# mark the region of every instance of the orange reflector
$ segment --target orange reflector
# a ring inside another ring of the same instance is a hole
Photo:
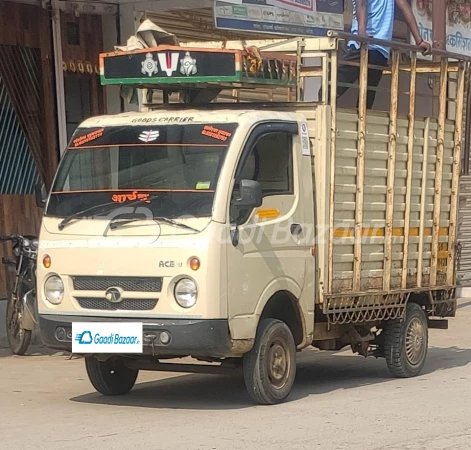
[[[279,217],[281,212],[277,209],[264,209],[262,210],[257,210],[257,212],[256,213],[259,219],[274,219]]]
[[[190,260],[190,268],[195,271],[199,269],[200,267],[200,260],[197,258],[195,257]]]
[[[49,269],[51,266],[51,259],[49,255],[45,255],[43,259],[43,266],[47,269]]]

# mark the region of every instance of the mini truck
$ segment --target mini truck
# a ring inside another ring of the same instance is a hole
[[[336,78],[338,36],[327,37],[271,41],[268,57],[258,42],[263,59],[256,61],[241,47],[163,47],[101,56],[102,82],[164,91],[165,103],[141,112],[90,118],[78,127],[62,160],[48,197],[41,189],[36,196],[45,209],[41,227],[37,277],[41,337],[47,346],[83,355],[91,383],[102,395],[124,395],[134,387],[139,370],[198,372],[242,372],[249,395],[259,404],[275,404],[286,400],[295,382],[297,352],[309,346],[336,352],[347,346],[360,355],[385,358],[393,377],[413,377],[420,373],[426,361],[429,328],[447,329],[447,318],[455,315],[456,224],[463,121],[447,118],[446,109],[453,100],[455,117],[463,118],[464,76],[469,61],[437,50],[438,63],[417,61],[416,47],[392,43],[389,112],[366,111],[368,39],[362,44],[358,109],[340,109],[336,103]],[[172,92],[183,92],[182,98],[194,98],[207,90],[259,89],[266,87],[295,89],[298,101],[279,103],[241,103],[171,104]],[[418,74],[428,71],[440,77],[439,114],[434,119],[415,116],[415,84]],[[308,77],[320,78],[324,89],[318,102],[302,102],[302,94]],[[402,114],[397,103],[400,70],[410,78],[408,114]],[[319,58],[320,66],[300,66],[299,62],[312,57]],[[400,52],[412,56],[406,66],[400,65]],[[445,90],[452,81],[456,86],[454,99]],[[192,356],[194,365],[178,359]]]

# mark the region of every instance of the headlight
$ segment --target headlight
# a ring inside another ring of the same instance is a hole
[[[63,282],[59,276],[52,275],[48,278],[45,283],[44,289],[46,298],[49,302],[55,305],[59,305],[63,299],[64,290],[64,286]]]
[[[185,308],[189,308],[195,305],[197,298],[197,288],[195,282],[190,279],[186,278],[181,280],[176,284],[174,292],[176,301],[181,307]]]

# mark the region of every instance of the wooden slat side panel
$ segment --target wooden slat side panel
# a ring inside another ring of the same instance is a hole
[[[418,270],[423,275],[419,278],[423,286],[429,286],[434,230],[434,205],[437,159],[438,125],[436,120],[431,120],[426,128],[426,119],[415,118],[413,126],[413,153],[410,163],[408,157],[410,145],[409,132],[411,124],[405,117],[399,117],[397,124],[396,163],[394,170],[394,191],[392,223],[390,289],[404,288],[403,279],[404,256],[407,261],[405,281],[405,288],[416,287],[419,281]],[[383,290],[385,272],[384,257],[385,259],[388,170],[389,119],[386,114],[369,113],[367,119],[366,148],[365,152],[363,226],[361,250],[360,290]],[[355,230],[357,179],[357,152],[358,118],[355,113],[342,111],[338,114],[334,214],[334,249],[333,292],[352,291],[354,283],[354,266]],[[448,121],[444,128],[443,171],[441,190],[438,260],[438,268],[441,272],[446,271],[451,204],[453,153],[453,125]],[[404,255],[404,247],[407,199],[410,199],[408,218],[408,254]],[[427,139],[427,153],[424,158],[425,139]],[[408,181],[408,167],[412,167],[412,172]]]

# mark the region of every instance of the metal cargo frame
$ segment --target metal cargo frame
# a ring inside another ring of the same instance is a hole
[[[329,197],[328,211],[317,211],[317,217],[328,220],[329,240],[318,245],[320,279],[323,290],[319,296],[319,302],[330,324],[375,321],[402,317],[410,295],[419,295],[431,315],[451,316],[455,315],[456,266],[460,247],[456,245],[457,237],[461,155],[463,140],[465,81],[469,68],[470,58],[436,49],[432,52],[438,62],[418,61],[417,55],[422,49],[413,45],[362,38],[345,33],[329,32],[327,38],[299,38],[271,44],[262,49],[267,51],[298,52],[300,61],[306,58],[320,58],[320,66],[299,68],[298,102],[303,99],[304,79],[311,77],[322,78],[321,103],[330,104],[330,152],[321,159],[330,165],[329,177],[315,187]],[[361,42],[361,61],[359,65],[358,110],[345,110],[337,107],[337,85],[338,50],[340,41],[351,39]],[[391,77],[389,95],[390,110],[386,113],[367,111],[368,68],[380,69]],[[419,118],[415,113],[419,95],[416,88],[418,75],[437,79],[439,96],[435,101],[439,112],[437,118]],[[391,65],[386,69],[368,65],[368,46],[371,42],[391,48]],[[398,114],[399,76],[402,72],[409,77],[407,114]],[[371,166],[371,161],[379,162],[380,168]],[[451,110],[457,120],[448,120]],[[313,155],[313,171],[316,165],[316,155]]]
[[[447,316],[455,314],[456,248],[461,154],[463,138],[465,78],[469,63],[468,58],[441,51],[433,51],[439,63],[417,63],[418,48],[410,45],[361,38],[361,59],[359,71],[359,102],[358,113],[347,113],[337,109],[336,100],[337,78],[335,74],[337,65],[337,54],[331,53],[331,79],[330,90],[332,110],[330,165],[330,210],[327,288],[322,298],[323,310],[330,323],[360,322],[401,318],[410,295],[421,295],[431,315]],[[390,86],[390,109],[388,114],[367,113],[368,45],[371,41],[391,47]],[[415,116],[417,72],[439,75],[438,118],[419,118]],[[407,117],[398,116],[399,72],[409,73],[409,107]],[[340,190],[347,188],[354,207],[354,214],[345,214],[345,202],[339,201]],[[349,169],[341,153],[350,152],[351,175],[342,181],[342,170]],[[455,97],[450,99],[449,82],[456,82]],[[455,120],[447,120],[447,113],[453,103]],[[331,37],[351,39],[355,36],[330,33]],[[356,149],[350,147],[345,139],[351,131],[350,145],[356,144]],[[379,160],[381,169],[376,165],[368,165],[369,160]],[[411,56],[406,64],[399,63],[404,55]],[[343,265],[345,260],[349,262],[346,276]],[[341,238],[352,248],[348,253]],[[340,223],[348,225],[342,230],[338,229]],[[351,141],[356,132],[356,142]]]

